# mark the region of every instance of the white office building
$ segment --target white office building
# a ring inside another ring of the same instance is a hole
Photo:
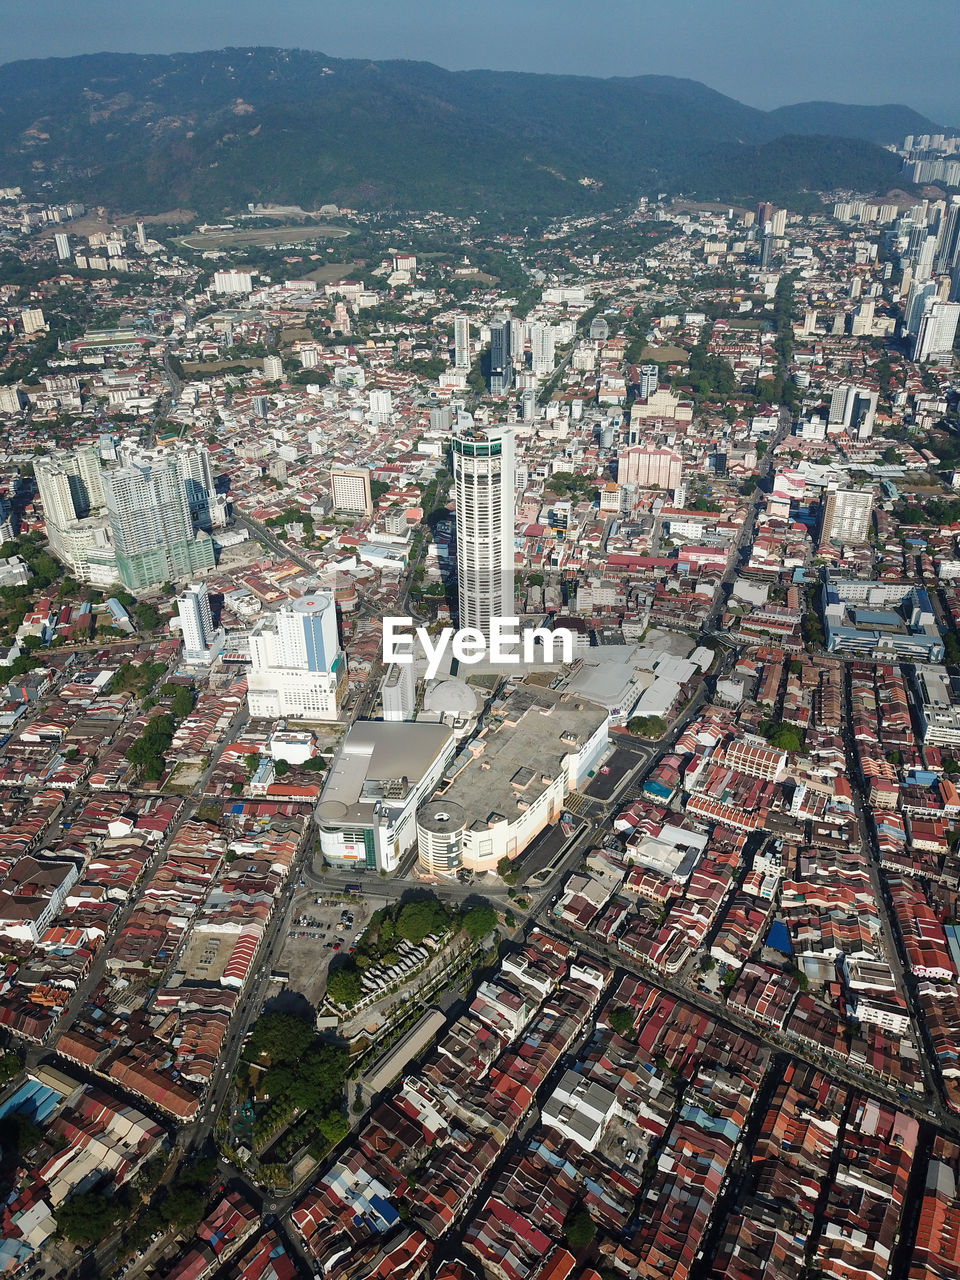
[[[515,439],[513,429],[503,426],[478,428],[469,420],[459,424],[452,439],[452,450],[456,508],[457,560],[460,628],[472,627],[489,636],[491,618],[515,617],[514,583]]]
[[[257,718],[291,717],[327,721],[336,719],[346,687],[346,661],[339,644],[335,601],[332,593],[321,592],[291,602],[258,623],[250,637],[251,668],[248,675],[248,705],[251,716]]]

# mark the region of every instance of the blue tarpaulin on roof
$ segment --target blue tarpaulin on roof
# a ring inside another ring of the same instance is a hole
[[[766,938],[765,945],[784,954],[792,954],[792,946],[786,925],[780,921],[775,921],[771,926]]]

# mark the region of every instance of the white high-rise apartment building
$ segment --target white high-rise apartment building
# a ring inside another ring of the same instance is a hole
[[[470,329],[469,320],[466,315],[461,314],[454,317],[454,368],[466,371],[470,366]]]
[[[70,258],[71,254],[68,235],[64,233],[57,233],[54,238],[57,255],[60,261],[64,261]]]
[[[919,246],[915,264],[914,277],[915,281],[925,281],[929,279],[932,273],[934,257],[938,238],[934,235],[926,235]]]
[[[912,357],[915,362],[939,362],[949,360],[960,319],[960,302],[946,302],[939,299],[929,299],[918,327]]]
[[[416,668],[412,661],[408,663],[391,663],[381,684],[381,695],[384,721],[406,721],[412,719],[416,704]],[[413,647],[408,645],[408,652]]]
[[[109,522],[105,514],[99,455],[94,447],[89,446],[55,457],[38,458],[35,464],[35,476],[44,513],[47,537],[52,552],[70,571],[77,580],[101,586],[111,585],[117,581],[117,566],[112,544]]]
[[[214,273],[213,286],[215,292],[223,294],[240,293],[249,294],[253,287],[253,273],[233,270],[222,270]]]
[[[19,413],[28,402],[16,386],[5,386],[0,388],[0,413]]]
[[[470,420],[457,427],[452,439],[452,451],[456,509],[457,557],[460,628],[473,627],[488,637],[491,619],[515,616],[514,581],[515,439],[513,429],[503,425],[477,429]]]
[[[269,355],[264,358],[263,365],[263,370],[264,376],[267,381],[278,381],[282,379],[283,375],[283,364],[281,358],[275,355]]]
[[[904,308],[904,318],[903,327],[905,332],[912,335],[917,333],[928,302],[938,295],[938,287],[935,281],[914,281],[908,291]]]
[[[251,716],[261,718],[295,717],[310,720],[335,721],[346,686],[346,662],[339,643],[334,595],[329,592],[319,592],[286,604],[275,614],[259,622],[250,637],[251,669],[248,675],[248,705]]]
[[[43,312],[41,308],[27,308],[22,311],[20,318],[24,334],[30,334],[42,331],[45,327],[45,321]]]
[[[385,425],[389,423],[393,409],[391,392],[387,389],[374,388],[369,391],[369,407],[371,418],[375,425]]]
[[[639,398],[646,400],[656,393],[659,383],[659,366],[655,364],[645,364],[640,367],[639,374]]]
[[[370,517],[373,512],[370,472],[367,468],[333,468],[330,473],[331,495],[332,507],[337,511]]]
[[[539,323],[535,323],[531,327],[532,372],[538,377],[548,377],[554,372],[555,358],[555,331],[551,325]]]
[[[878,392],[845,384],[840,384],[832,393],[829,411],[829,424],[843,426],[858,439],[868,439],[872,434],[878,402]]]
[[[869,489],[834,489],[827,492],[824,502],[819,546],[823,547],[832,542],[842,545],[857,545],[867,542],[873,506],[873,495]]]
[[[206,584],[191,584],[185,593],[177,598],[178,614],[181,625],[184,661],[191,664],[209,664],[222,648],[224,634],[215,629],[210,605],[209,590]]]
[[[642,445],[636,445],[621,449],[618,456],[618,471],[617,478],[620,485],[632,485],[642,488],[657,488],[674,491],[681,482],[683,466],[682,456],[673,449]]]
[[[340,332],[341,336],[350,336],[352,333],[352,322],[345,302],[341,300],[335,304],[334,313],[334,329]]]
[[[201,445],[195,449],[163,450],[128,455],[122,464],[107,466],[102,473],[102,486],[121,583],[134,593],[213,568],[215,559],[212,539],[206,531],[195,533],[193,511],[200,492],[190,496],[191,485],[200,490],[200,482],[188,474],[191,452],[207,452]]]

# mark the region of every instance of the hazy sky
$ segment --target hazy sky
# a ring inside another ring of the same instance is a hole
[[[856,103],[904,102],[944,124],[960,124],[960,1],[949,0],[346,0],[0,0],[0,61],[101,51],[164,52],[251,45],[308,48],[339,57],[410,58],[431,61],[452,69],[482,68],[611,76],[656,73],[691,77],[754,106],[768,107],[817,98]]]

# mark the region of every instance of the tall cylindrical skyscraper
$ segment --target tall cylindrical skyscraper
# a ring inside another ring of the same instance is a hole
[[[515,445],[513,430],[505,426],[482,428],[467,426],[457,430],[452,439],[453,472],[455,485],[459,611],[460,628],[474,627],[488,637],[491,618],[515,617],[514,572]]]

